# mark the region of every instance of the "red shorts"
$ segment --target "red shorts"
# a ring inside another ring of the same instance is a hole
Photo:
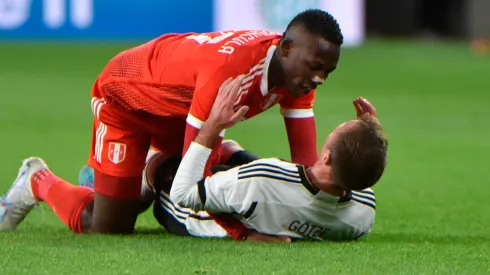
[[[97,93],[93,92],[92,105],[94,116],[91,151],[88,161],[88,165],[103,174],[116,177],[141,177],[145,164],[147,155],[151,145],[157,150],[172,155],[182,154],[186,123],[185,118],[162,117],[143,112],[132,112],[117,104],[109,104],[101,97],[96,97]],[[95,191],[103,195],[119,199],[136,198],[140,195],[141,181],[135,181],[134,186],[121,186],[116,183],[94,182]]]

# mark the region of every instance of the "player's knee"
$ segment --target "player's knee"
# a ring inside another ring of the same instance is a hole
[[[225,165],[232,166],[237,166],[246,164],[259,159],[260,157],[246,150],[237,150],[232,153],[224,163]]]
[[[240,148],[241,150],[245,150],[244,149],[237,141],[230,139],[224,139],[221,144],[222,146],[226,146],[226,145],[230,146],[234,146]]]
[[[127,234],[133,232],[137,216],[141,210],[140,204],[141,188],[141,176],[137,177],[116,177],[108,175],[95,171],[94,176],[94,181],[95,197],[90,226],[91,232],[95,233],[118,234]]]
[[[83,233],[91,232],[92,230],[92,215],[93,211],[94,203],[92,202],[84,209],[81,215],[80,220],[82,232]]]
[[[134,228],[139,210],[139,200],[121,200],[105,196],[101,194],[95,193],[94,209],[93,210],[91,222],[91,233],[112,234],[129,234],[134,232]]]
[[[163,191],[169,194],[172,183],[181,161],[183,157],[179,156],[173,156],[168,158],[163,162],[160,163],[157,168],[154,175],[154,185],[156,192]]]
[[[225,164],[234,153],[245,150],[244,149],[240,144],[239,144],[235,141],[230,139],[228,140],[223,140],[221,144],[220,151],[220,164]]]

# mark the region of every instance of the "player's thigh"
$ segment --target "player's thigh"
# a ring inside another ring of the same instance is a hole
[[[151,138],[144,130],[139,128],[137,124],[131,122],[137,118],[116,109],[102,107],[96,108],[93,129],[92,146],[88,163],[95,170],[94,181],[95,196],[91,227],[93,232],[104,233],[131,233],[138,213],[138,205],[141,194],[141,179]]]
[[[148,131],[152,134],[151,145],[158,151],[163,152],[168,155],[180,155],[182,154],[185,135],[185,131],[186,125],[185,119],[179,118],[154,117],[154,122],[152,123],[152,127],[148,127]]]

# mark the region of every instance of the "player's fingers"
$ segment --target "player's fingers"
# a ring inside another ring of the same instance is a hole
[[[218,96],[221,96],[227,92],[229,84],[233,79],[231,76],[230,78],[229,78],[223,82],[218,91]]]
[[[289,236],[279,236],[280,241],[283,242],[289,243],[293,241],[292,240]]]
[[[376,116],[376,111],[373,105],[367,100],[363,98],[360,99],[360,104],[365,112],[369,113],[374,116]]]
[[[229,127],[231,127],[233,126],[241,120],[245,115],[248,112],[249,108],[248,106],[241,106],[239,110],[230,118],[230,123]]]
[[[360,117],[358,116],[362,115],[362,110],[359,105],[356,99],[355,101],[354,99],[353,104],[354,105],[356,112],[356,117]]]
[[[233,80],[233,82],[231,85],[229,93],[230,98],[234,99],[233,100],[233,102],[236,98],[240,89],[240,88],[245,76],[243,75],[241,75],[239,76]]]

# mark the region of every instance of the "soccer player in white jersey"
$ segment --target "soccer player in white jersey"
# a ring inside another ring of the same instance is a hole
[[[239,80],[233,80],[222,87],[207,121],[181,162],[172,184],[169,202],[187,210],[186,227],[192,230],[192,223],[188,223],[189,217],[196,220],[195,214],[201,211],[235,214],[248,227],[260,233],[286,237],[286,241],[290,239],[337,240],[355,240],[369,232],[374,221],[375,213],[375,205],[374,192],[370,189],[382,176],[386,164],[387,142],[383,128],[375,117],[376,113],[371,104],[362,98],[353,101],[357,111],[357,119],[351,120],[340,125],[328,136],[321,150],[318,161],[311,168],[273,158],[261,159],[203,178],[203,171],[209,155],[221,131],[234,125],[247,110],[246,106],[235,112],[233,108],[234,97],[239,89]]]

